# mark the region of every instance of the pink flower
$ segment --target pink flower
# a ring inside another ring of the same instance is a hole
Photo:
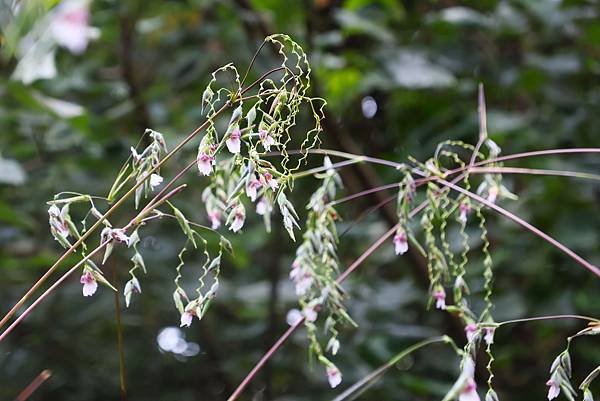
[[[229,229],[234,232],[237,232],[243,227],[245,219],[245,212],[243,208],[244,207],[237,206],[236,209],[233,220],[230,225]]]
[[[314,307],[312,306],[307,306],[303,308],[302,313],[305,318],[307,322],[313,322],[317,320],[318,315]]]
[[[66,217],[69,209],[65,205],[61,211],[56,205],[51,205],[48,211],[49,215],[49,222],[51,229],[52,233],[56,236],[60,236],[62,239],[66,239],[70,233]]]
[[[259,199],[256,205],[256,213],[260,215],[265,215],[265,214],[270,212],[271,210],[271,205],[270,205],[268,200],[264,196]]]
[[[92,296],[96,291],[98,286],[95,278],[91,272],[89,271],[85,271],[82,275],[80,279],[80,283],[83,284],[82,293],[83,291],[83,296]]]
[[[294,326],[300,322],[303,318],[302,314],[299,310],[295,309],[292,309],[287,313],[286,318],[287,325]]]
[[[268,187],[270,187],[273,191],[278,188],[279,185],[276,179],[274,179],[271,173],[267,172],[265,172],[265,173],[261,175],[260,180],[263,186]]]
[[[259,189],[260,187],[260,181],[258,180],[254,177],[253,177],[247,182],[246,187],[246,194],[250,199],[253,203],[256,200],[258,187]]]
[[[131,238],[125,234],[125,230],[123,229],[113,229],[111,232],[112,238],[119,242],[126,244],[129,247],[131,244]]]
[[[406,232],[403,229],[399,228],[395,235],[393,239],[393,242],[395,247],[395,251],[396,255],[403,254],[407,252],[408,250],[408,245]]]
[[[270,151],[270,147],[276,144],[276,143],[273,137],[266,130],[262,129],[260,130],[259,131],[259,137],[263,146],[265,150],[265,151],[269,152]]]
[[[475,382],[473,378],[469,377],[466,383],[459,396],[458,400],[461,401],[480,401],[479,395],[477,394],[476,387],[477,387]]]
[[[89,22],[90,14],[87,2],[75,0],[65,0],[57,8],[56,14],[50,25],[50,32],[55,41],[61,46],[67,48],[72,54],[81,54],[86,49],[89,39],[94,36],[94,30],[89,27]]]
[[[198,156],[197,160],[197,164],[199,172],[205,176],[206,176],[210,175],[212,171],[212,167],[215,163],[215,158],[204,152],[201,152]]]
[[[240,130],[235,128],[226,141],[226,145],[229,151],[234,154],[240,153],[240,148],[241,144],[240,137]]]
[[[445,298],[446,296],[444,289],[440,286],[432,295],[433,297],[436,301],[436,308],[441,310],[445,310],[446,308]]]
[[[459,221],[466,223],[467,220],[467,216],[471,209],[469,204],[465,202],[461,202],[459,205]]]
[[[186,311],[181,315],[180,326],[181,327],[185,327],[183,326],[190,327],[194,316],[191,311]]]
[[[296,285],[295,287],[296,293],[300,297],[305,295],[309,290],[311,287],[313,283],[313,279],[311,275],[307,273],[304,273],[302,277],[295,281]]]
[[[326,367],[326,371],[328,382],[329,380],[329,385],[333,388],[337,387],[342,381],[342,377],[341,373],[338,368],[333,365]]]
[[[465,332],[468,342],[472,342],[476,337],[478,332],[478,328],[477,324],[473,323],[470,323],[465,326]]]
[[[489,188],[488,192],[487,199],[490,203],[495,203],[497,199],[499,193],[499,189],[497,185],[493,185]]]
[[[219,228],[221,224],[220,217],[220,212],[218,211],[213,211],[208,213],[208,217],[211,223],[211,227],[214,231],[215,230]]]
[[[493,344],[494,335],[495,329],[494,327],[485,327],[485,332],[484,341],[489,345]]]
[[[557,398],[560,393],[560,387],[558,383],[551,379],[546,382],[547,387],[548,386],[549,386],[547,398],[550,400]]]

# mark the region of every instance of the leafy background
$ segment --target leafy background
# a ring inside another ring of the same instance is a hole
[[[91,22],[101,34],[81,56],[58,50],[56,76],[27,85],[11,78],[18,60],[10,47],[53,2],[30,9],[29,19],[11,16],[9,0],[0,3],[3,51],[0,69],[0,305],[6,310],[59,255],[59,248],[49,235],[45,202],[58,192],[68,190],[105,195],[117,170],[147,126],[163,133],[171,146],[201,122],[200,97],[213,69],[230,61],[244,69],[264,36],[278,31],[292,35],[310,54],[314,79],[313,94],[329,100],[323,146],[402,161],[410,154],[422,160],[431,155],[437,143],[448,138],[474,142],[477,134],[476,86],[485,83],[491,136],[506,154],[538,149],[597,146],[600,123],[600,29],[597,0],[368,1],[364,0],[247,0],[129,1],[93,0]],[[182,332],[188,344],[182,354],[159,349],[158,336],[162,329],[178,325],[178,315],[170,300],[177,252],[185,240],[173,223],[146,227],[142,249],[150,271],[142,280],[143,293],[122,314],[128,396],[129,400],[223,400],[285,328],[285,313],[295,302],[287,276],[295,246],[279,228],[268,235],[255,217],[239,236],[232,236],[236,256],[225,258],[221,292],[205,319]],[[0,345],[0,399],[11,399],[44,368],[54,373],[31,399],[104,400],[120,397],[114,295],[104,287],[92,299],[82,298],[80,284],[72,278]],[[463,344],[462,332],[444,313],[426,310],[426,288],[419,272],[424,263],[416,256],[396,258],[390,243],[366,261],[344,286],[350,295],[348,309],[360,327],[342,332],[342,352],[334,361],[344,373],[344,388],[419,339],[447,332]],[[489,226],[496,274],[494,299],[496,320],[560,313],[598,314],[598,281],[563,255],[511,223],[491,216]],[[505,179],[521,198],[501,204],[551,234],[595,264],[600,264],[598,244],[600,191],[598,184],[559,178],[512,176]],[[584,326],[571,320],[509,325],[496,335],[496,387],[501,399],[521,400],[544,397],[549,365],[564,346],[565,337]],[[297,334],[254,381],[244,397],[255,400],[330,400],[339,392],[328,388],[322,368],[308,364],[303,333]],[[458,361],[444,346],[433,345],[402,362],[361,398],[365,400],[440,399],[456,377]],[[356,224],[352,221],[381,198],[365,198],[342,207],[340,256],[346,266],[394,221],[385,207]],[[343,170],[347,193],[398,180],[396,171],[360,167]],[[578,156],[521,161],[510,165],[598,172],[598,157]],[[596,338],[576,340],[572,353],[576,383],[600,361]],[[187,178],[191,189],[176,202],[194,221],[206,220],[199,192],[206,181],[191,173]],[[294,200],[299,210],[317,184],[306,178],[296,184]],[[481,291],[480,265],[475,252],[469,268],[474,292]],[[116,269],[121,283],[126,279],[127,255],[119,253],[107,270]],[[258,60],[254,78],[277,62],[273,53],[265,52]],[[167,176],[194,156],[192,146],[162,172]],[[377,102],[375,117],[366,118],[360,106],[367,98]],[[200,262],[189,254],[186,267],[190,281]],[[124,222],[133,208],[118,216]]]

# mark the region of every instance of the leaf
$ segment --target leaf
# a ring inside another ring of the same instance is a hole
[[[170,202],[167,202],[172,209],[177,220],[183,232],[188,238],[195,248],[197,248],[197,245],[195,237],[195,232],[191,228],[188,221],[182,212],[177,208]]]

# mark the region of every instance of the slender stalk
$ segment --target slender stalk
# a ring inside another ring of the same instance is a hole
[[[121,315],[120,294],[116,291],[114,295],[115,299],[115,316],[117,336],[117,346],[119,358],[119,374],[120,394],[121,400],[125,400],[127,396],[125,370],[125,363],[122,328]],[[118,278],[116,264],[113,257],[112,266],[112,271],[113,283],[118,284]]]
[[[447,336],[440,336],[421,341],[405,349],[396,355],[387,362],[354,384],[332,400],[334,401],[354,400],[362,394],[382,376],[389,369],[395,365],[401,360],[412,353],[426,346],[433,344],[442,342],[449,343],[453,341]]]
[[[556,176],[561,176],[565,177],[587,179],[600,181],[600,175],[589,173],[572,171],[540,169],[521,168],[509,167],[470,167],[468,170],[471,175],[472,173],[479,174],[485,174],[489,173],[494,174],[520,174],[533,175]]]
[[[443,179],[439,178],[437,182],[474,200],[490,208],[527,229],[569,256],[579,264],[593,273],[600,278],[600,269],[586,260],[564,245],[560,242],[526,221],[505,209],[500,207],[477,195]]]
[[[44,370],[16,397],[15,401],[24,401],[28,399],[46,380],[50,378],[52,374],[50,370]]]
[[[132,195],[135,193],[136,189],[142,185],[145,180],[141,180],[134,184],[131,189],[127,192],[99,219],[68,249],[60,256],[57,260],[44,274],[6,314],[0,321],[0,327],[1,329],[31,296],[48,278],[72,252],[73,252],[109,217]],[[147,179],[172,157],[176,153],[188,143],[192,139],[207,126],[209,120],[207,120],[189,134],[155,166],[151,169],[147,175]],[[214,117],[223,112],[226,108],[230,106],[230,102],[226,102],[220,109],[216,111]]]
[[[566,319],[575,319],[584,320],[595,323],[600,322],[599,319],[581,315],[565,314],[567,315],[554,315],[525,318],[510,320],[505,321],[497,323],[497,326],[503,326],[503,325],[535,321],[547,320]]]
[[[0,342],[2,342],[9,333],[16,327],[51,293],[74,272],[104,248],[111,240],[107,240],[102,242],[93,250],[66,272],[51,286],[45,291],[20,315],[14,321],[0,336]],[[179,192],[181,190],[186,187],[186,185],[182,185],[171,191],[159,201],[155,203],[156,207],[168,200],[172,196]],[[142,220],[141,216],[149,213],[150,211],[142,210],[136,217],[129,222],[125,228],[130,228],[137,220],[141,221]]]

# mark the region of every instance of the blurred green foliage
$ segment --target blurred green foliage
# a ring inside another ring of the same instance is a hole
[[[539,149],[598,146],[600,127],[600,8],[597,0],[394,1],[390,0],[179,0],[93,0],[90,23],[101,33],[80,56],[59,48],[56,52],[56,76],[26,85],[13,78],[19,41],[55,2],[1,1],[2,47],[0,94],[0,302],[4,313],[59,255],[60,249],[49,235],[45,202],[58,192],[70,190],[104,196],[124,159],[147,126],[163,133],[171,147],[202,121],[200,107],[202,91],[213,69],[230,61],[244,68],[267,33],[286,32],[305,47],[313,66],[313,95],[325,97],[330,105],[323,147],[348,150],[349,140],[364,154],[395,160],[428,158],[442,139],[458,139],[473,143],[477,138],[476,86],[485,83],[490,134],[506,154]],[[236,257],[224,260],[222,289],[207,317],[184,332],[186,340],[200,347],[193,357],[160,350],[156,337],[165,327],[178,325],[178,315],[170,299],[178,249],[186,242],[173,222],[145,228],[142,249],[150,273],[142,279],[143,293],[122,313],[128,400],[223,400],[285,328],[285,312],[294,305],[294,293],[287,277],[295,246],[281,230],[267,235],[257,219],[233,239]],[[0,399],[11,399],[45,368],[54,374],[30,399],[99,400],[118,399],[119,377],[114,295],[105,287],[91,299],[83,298],[78,280],[70,279],[0,345]],[[356,381],[406,347],[423,338],[451,331],[452,324],[438,311],[426,311],[426,289],[415,279],[413,259],[394,257],[391,244],[374,254],[344,286],[351,296],[347,308],[360,327],[341,333],[342,349],[335,361],[345,375],[342,387]],[[496,274],[493,312],[497,320],[563,313],[598,315],[599,281],[554,249],[508,221],[491,217],[490,232]],[[559,178],[513,176],[505,178],[520,199],[502,204],[599,265],[600,189],[599,184]],[[496,334],[496,386],[501,399],[522,400],[543,397],[550,363],[564,346],[565,338],[583,326],[570,320],[509,325]],[[361,398],[365,400],[439,400],[456,377],[458,361],[451,352],[436,344],[404,360]],[[307,364],[304,335],[295,335],[251,385],[244,399],[265,400],[328,400],[338,393],[328,388],[321,368]],[[352,221],[375,202],[367,198],[342,207],[341,240],[340,253],[343,264],[349,263],[388,227],[384,218],[375,212],[356,225]],[[527,159],[510,165],[598,172],[600,165],[597,156]],[[600,360],[597,338],[577,340],[572,349],[575,382],[579,382]],[[191,220],[206,221],[200,194],[204,181],[192,173],[186,179],[191,188],[176,201]],[[343,170],[348,194],[374,184],[360,179],[354,169]],[[296,183],[295,204],[304,203],[317,183],[307,179]],[[126,279],[127,255],[118,255],[106,270],[116,269],[121,284]],[[193,157],[193,145],[162,172],[167,177]],[[253,78],[274,65],[274,54],[265,53],[258,59]],[[378,104],[374,118],[366,118],[360,106],[368,95]],[[376,171],[381,183],[398,181],[397,172],[383,169]],[[481,264],[475,257],[468,267],[474,277],[480,277]],[[201,262],[190,255],[186,269],[199,268]],[[120,211],[120,222],[128,218],[131,209]],[[21,3],[22,13],[14,15],[13,3]],[[481,292],[482,282],[471,286]]]

